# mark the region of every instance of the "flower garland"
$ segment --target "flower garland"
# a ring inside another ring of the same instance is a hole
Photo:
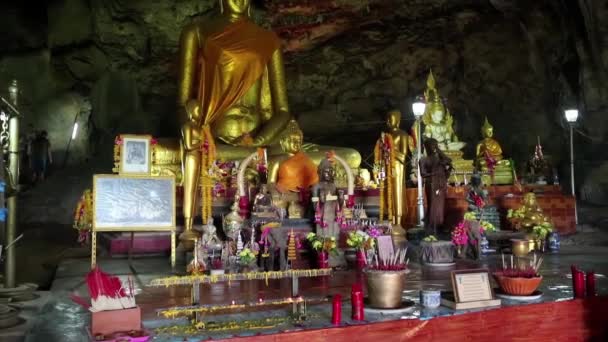
[[[197,322],[191,325],[184,326],[182,325],[178,326],[162,327],[154,330],[157,335],[170,335],[180,337],[187,335],[192,336],[200,334],[200,330],[204,330],[210,332],[237,331],[263,329],[269,329],[274,328],[285,323],[289,320],[289,317],[284,316],[280,317],[274,317],[255,320],[219,322],[208,322],[210,323]]]
[[[204,138],[204,141],[200,148],[201,154],[201,215],[203,222],[206,222],[212,215],[213,190],[214,186],[213,177],[213,168],[215,164],[216,148],[212,134],[208,125],[204,125],[202,129]]]
[[[150,282],[149,286],[164,287],[179,285],[191,285],[195,283],[214,283],[227,281],[229,284],[233,281],[246,280],[265,280],[268,286],[268,279],[278,279],[296,277],[311,277],[326,276],[331,274],[332,270],[329,268],[325,269],[309,269],[297,270],[277,271],[259,272],[239,273],[212,275],[198,275],[176,276],[155,279]]]
[[[236,310],[242,310],[247,308],[251,308],[269,306],[279,306],[296,303],[301,303],[305,301],[304,297],[290,298],[265,300],[260,298],[258,302],[244,303],[235,303],[234,301],[230,304],[211,305],[199,306],[175,307],[158,311],[157,315],[172,319],[181,316],[189,316],[198,313],[214,313],[219,311]]]
[[[79,231],[78,242],[83,243],[87,240],[88,232],[92,229],[93,217],[93,207],[92,192],[90,189],[86,189],[78,202],[75,210],[74,217],[73,228]]]

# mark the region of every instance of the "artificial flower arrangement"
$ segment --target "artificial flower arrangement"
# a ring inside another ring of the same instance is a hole
[[[310,243],[313,249],[320,252],[337,252],[337,245],[335,237],[321,237],[316,234],[311,232],[305,237]]]
[[[465,223],[464,219],[463,221],[459,222],[457,226],[454,229],[451,234],[452,238],[451,240],[454,245],[459,246],[463,246],[468,244],[468,232],[467,234],[468,229],[465,224]]]
[[[425,237],[423,240],[423,241],[428,242],[435,242],[440,241],[433,235],[432,235]]]
[[[548,222],[544,222],[540,225],[535,226],[532,228],[532,232],[537,239],[544,240],[546,239],[547,235],[553,231],[553,227],[552,223]]]
[[[244,248],[239,254],[239,259],[242,265],[248,265],[253,264],[256,260],[256,254],[248,248]]]
[[[362,251],[373,249],[375,246],[375,239],[371,237],[368,233],[358,230],[349,232],[348,237],[346,242],[349,247],[352,247],[358,250],[364,250]]]
[[[515,209],[509,209],[507,213],[507,218],[515,230],[520,230],[521,228],[521,221],[525,216],[525,209],[523,206],[519,208],[514,210]]]

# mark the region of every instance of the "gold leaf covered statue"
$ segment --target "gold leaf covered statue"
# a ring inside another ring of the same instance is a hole
[[[423,136],[426,138],[432,138],[438,141],[439,146],[442,151],[459,151],[467,144],[460,142],[453,129],[453,118],[450,113],[445,107],[436,87],[436,82],[431,70],[427,79],[427,88],[425,91],[426,109],[422,119],[425,125]]]
[[[521,228],[528,230],[536,226],[539,226],[545,223],[551,222],[550,218],[544,214],[537,201],[536,195],[532,192],[529,192],[524,195],[523,200],[522,206],[516,210],[515,216],[519,216],[518,220],[519,219],[521,223]]]
[[[184,216],[186,220],[185,232],[179,240],[190,240],[196,237],[192,233],[192,220],[196,206],[194,198],[199,177],[215,159],[226,161],[242,160],[255,151],[257,146],[271,146],[268,151],[269,160],[284,154],[277,143],[288,122],[292,119],[288,104],[283,59],[278,38],[275,33],[260,27],[249,19],[251,0],[218,0],[221,14],[211,20],[192,23],[183,29],[180,39],[178,98],[179,112],[184,115],[189,102],[195,101],[200,114],[197,120],[198,129],[186,127],[202,137],[201,149],[202,161],[197,161],[193,156],[184,162]],[[325,152],[334,150],[348,161],[350,167],[357,169],[361,161],[360,153],[352,149],[317,146],[311,146],[309,155],[316,163],[325,157]],[[203,220],[210,214],[210,203],[203,203]],[[211,201],[210,196],[203,195],[203,202]],[[184,125],[193,125],[192,119]],[[184,137],[183,145],[190,143]],[[217,146],[213,139],[219,140]],[[189,153],[196,153],[191,148]]]
[[[400,128],[400,124],[402,113],[398,110],[390,110],[386,116],[386,125],[385,133],[391,136],[393,155],[391,169],[393,173],[392,180],[387,180],[393,182],[390,188],[392,192],[391,201],[392,213],[389,213],[389,218],[392,218],[393,232],[394,238],[399,239],[404,239],[405,232],[403,228],[403,219],[405,215],[406,205],[405,206],[406,170],[406,158],[408,153],[409,137],[407,133]]]
[[[494,175],[494,184],[512,184],[514,179],[512,167],[510,160],[506,159],[503,159],[503,154],[501,146],[493,137],[494,133],[493,128],[486,117],[483,125],[481,129],[483,140],[479,142],[476,148],[476,163],[481,171],[488,172],[488,158],[492,159],[496,164],[493,171]],[[487,177],[484,177],[484,183],[489,183]]]
[[[462,149],[467,143],[460,142],[453,129],[454,121],[453,117],[445,106],[441,97],[437,89],[435,79],[431,70],[427,79],[427,86],[425,93],[426,108],[422,120],[424,124],[424,130],[423,137],[427,139],[431,138],[436,140],[439,148],[445,155],[451,159],[454,170],[450,177],[450,182],[457,183],[464,183],[467,176],[473,173],[474,169],[473,161],[463,159],[463,154]],[[416,125],[412,128],[416,129]]]

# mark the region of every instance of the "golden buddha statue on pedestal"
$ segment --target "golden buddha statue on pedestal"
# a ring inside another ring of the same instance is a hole
[[[425,126],[423,134],[424,138],[431,138],[436,140],[441,151],[452,160],[454,171],[450,179],[451,182],[460,183],[467,177],[465,173],[472,173],[474,169],[472,160],[464,160],[462,149],[467,143],[460,142],[453,128],[454,120],[448,109],[445,106],[436,87],[436,82],[432,71],[430,71],[427,80],[427,87],[425,91],[426,108],[422,120]]]
[[[483,140],[479,142],[476,148],[476,166],[483,172],[489,172],[488,162],[495,163],[493,171],[493,176],[485,175],[482,177],[485,184],[513,184],[514,179],[512,166],[510,160],[506,159],[503,159],[502,149],[500,145],[493,137],[493,126],[491,125],[486,116],[484,124],[481,129]]]
[[[220,15],[210,20],[192,23],[184,28],[180,38],[178,98],[178,109],[183,118],[186,113],[186,104],[193,99],[200,107],[199,130],[204,139],[203,149],[209,149],[209,155],[203,159],[208,164],[212,158],[224,161],[242,160],[262,146],[268,146],[268,155],[271,159],[284,154],[277,142],[292,116],[289,110],[283,62],[279,39],[275,33],[260,27],[249,19],[251,0],[219,0]],[[329,147],[314,145],[307,150],[313,161],[320,162],[325,156],[325,152],[333,150],[347,160],[350,167],[355,169],[359,167],[361,160],[360,154],[353,149]],[[194,179],[198,179],[204,168],[194,163],[184,163],[184,188],[196,188]],[[194,203],[192,191],[185,191],[184,203]],[[186,231],[191,230],[191,221],[186,221]],[[191,234],[187,234],[179,239],[191,238]],[[192,208],[184,208],[184,212],[192,212]]]

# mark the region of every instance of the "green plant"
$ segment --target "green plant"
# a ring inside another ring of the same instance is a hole
[[[249,249],[250,248],[244,248],[239,254],[239,258],[242,264],[244,264],[248,265],[253,263],[256,259],[256,254]]]
[[[525,209],[523,206],[519,208],[514,210],[513,209],[509,209],[507,213],[507,218],[510,219],[520,219],[524,218],[525,214]]]
[[[484,220],[480,221],[480,224],[484,231],[485,232],[492,232],[496,231],[496,230],[495,226],[491,223],[487,221],[482,221]]]
[[[366,233],[362,231],[356,230],[358,231],[353,231],[348,234],[347,243],[348,246],[361,250],[366,250],[374,248],[375,244],[375,240]]]
[[[546,239],[547,235],[551,232],[553,231],[553,226],[550,222],[545,222],[540,225],[535,226],[532,228],[532,232],[535,236],[537,238],[542,240]]]
[[[335,237],[320,237],[316,234],[311,232],[305,238],[310,242],[313,249],[317,251],[332,252],[336,252],[337,245]]]
[[[464,220],[476,220],[477,218],[476,219],[476,214],[474,212],[470,211],[464,214]]]
[[[425,237],[423,240],[423,241],[428,242],[435,242],[440,241],[433,235],[432,235]]]

